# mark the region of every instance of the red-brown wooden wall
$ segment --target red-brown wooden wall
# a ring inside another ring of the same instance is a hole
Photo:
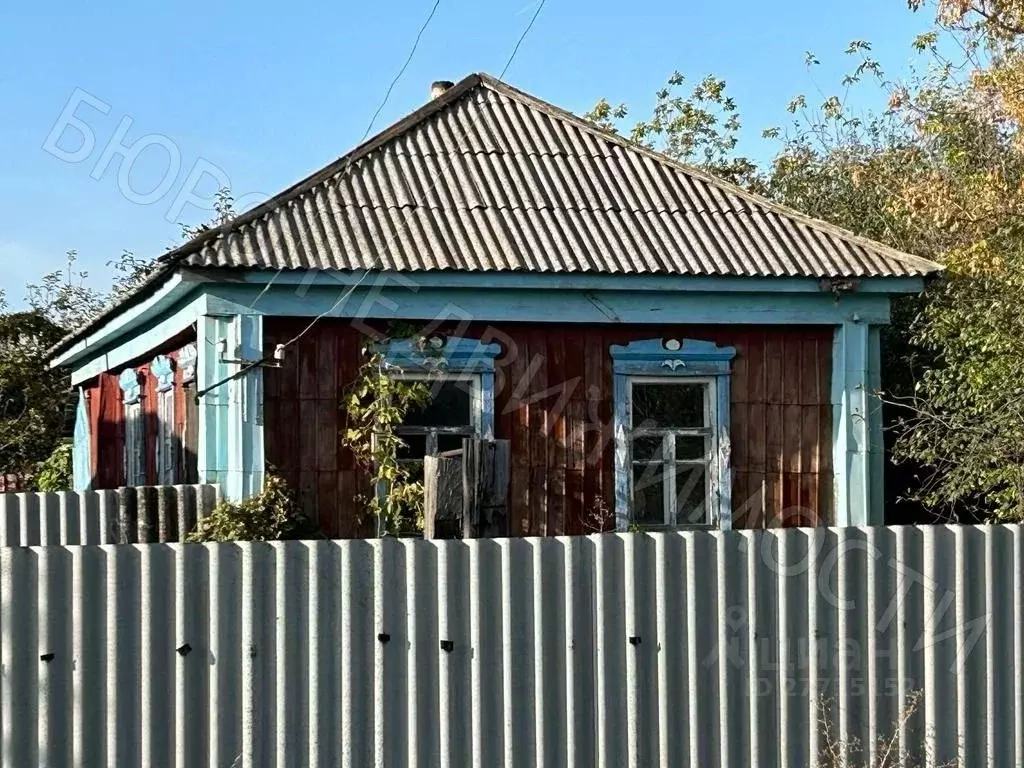
[[[731,384],[731,421],[734,527],[757,528],[772,525],[815,525],[832,521],[832,493],[830,384],[832,328],[826,327],[560,325],[504,323],[472,326],[462,334],[502,344],[496,383],[496,437],[512,440],[510,534],[515,535],[582,534],[613,526],[614,474],[612,436],[612,367],[609,345],[650,338],[691,338],[736,347]],[[356,378],[367,337],[345,320],[323,320],[289,350],[282,370],[265,370],[265,447],[267,459],[297,490],[305,511],[332,536],[370,535],[369,521],[359,519],[356,496],[365,489],[365,480],[338,439],[344,420],[342,392]],[[290,340],[309,323],[301,319],[266,318],[265,349]]]
[[[195,456],[197,446],[185,446],[185,418],[188,395],[182,385],[182,372],[177,366],[178,353],[182,347],[195,340],[194,333],[182,335],[130,365],[102,374],[84,386],[87,396],[91,445],[91,469],[94,489],[110,489],[125,485],[124,445],[125,439],[122,394],[118,380],[122,371],[132,367],[139,373],[142,386],[142,403],[145,420],[147,485],[157,484],[156,447],[158,429],[157,418],[156,378],[150,371],[152,360],[162,353],[175,361],[175,388],[174,425],[175,433],[184,449],[178,459],[180,482],[184,482],[185,452]]]

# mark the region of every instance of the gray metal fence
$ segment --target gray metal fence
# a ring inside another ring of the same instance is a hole
[[[444,541],[381,540],[307,543],[18,548],[0,550],[0,723],[3,766],[549,766],[806,766],[837,743],[866,745],[849,765],[875,765],[881,750],[874,737],[896,732],[894,750],[924,755],[935,765],[959,757],[967,767],[1024,765],[1022,528],[999,526],[626,534],[564,539]]]
[[[211,485],[187,485],[128,488],[80,492],[0,494],[0,546],[78,545],[139,543],[180,541],[195,525],[197,520],[210,512],[219,499],[218,487]]]

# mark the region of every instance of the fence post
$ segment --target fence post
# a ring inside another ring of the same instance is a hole
[[[463,499],[463,459],[459,452],[449,452],[440,456],[426,456],[424,462],[424,538],[455,538],[458,532],[458,520],[464,516]]]
[[[510,461],[510,444],[508,440],[487,440],[476,438],[465,438],[463,442],[463,511],[462,538],[496,537],[507,534],[509,473]]]

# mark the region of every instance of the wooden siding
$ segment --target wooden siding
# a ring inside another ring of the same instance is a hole
[[[506,323],[460,328],[461,335],[502,344],[503,352],[496,365],[495,436],[511,440],[510,535],[581,534],[614,527],[614,467],[612,437],[612,372],[609,345],[654,337],[702,339],[737,348],[732,377],[731,414],[734,527],[757,528],[779,525],[817,525],[832,521],[831,415],[830,394],[832,327],[680,326],[576,326]],[[343,392],[356,378],[367,338],[350,320],[323,320],[290,350],[282,369],[265,371],[265,446],[267,461],[297,489],[302,506],[332,537],[370,535],[372,522],[358,519],[357,495],[368,488],[350,453],[340,446],[339,433],[344,424]],[[307,319],[266,318],[264,348],[288,341],[306,326]]]
[[[195,482],[198,455],[197,432],[186,430],[185,415],[189,408],[187,400],[195,389],[182,387],[182,371],[176,366],[179,349],[194,340],[194,333],[190,337],[186,334],[176,338],[163,347],[145,356],[142,361],[102,374],[84,386],[88,398],[87,402],[90,424],[92,489],[109,489],[125,485],[125,463],[124,458],[125,436],[124,410],[118,378],[125,369],[132,368],[140,374],[145,435],[146,484],[156,485],[158,481],[156,458],[157,426],[158,422],[157,409],[156,377],[150,372],[151,360],[163,353],[175,361],[174,384],[174,432],[182,451],[178,458],[178,483]]]

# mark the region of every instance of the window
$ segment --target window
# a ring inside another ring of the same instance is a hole
[[[178,447],[174,424],[175,415],[174,362],[166,356],[159,356],[152,362],[151,369],[152,375],[156,378],[157,402],[157,432],[156,453],[157,483],[161,485],[171,485],[177,482]]]
[[[403,379],[425,379],[430,387],[431,401],[426,405],[409,412],[402,426],[395,430],[409,446],[407,453],[411,457],[421,457],[462,448],[462,438],[478,434],[481,412],[479,407],[480,393],[480,376],[443,374],[433,377],[428,377],[404,374]]]
[[[642,525],[703,525],[709,523],[712,458],[715,454],[714,381],[678,377],[671,379],[630,377],[631,427],[629,436],[631,467],[631,501],[634,521]]]
[[[142,486],[146,484],[145,439],[145,430],[141,399],[141,386],[138,373],[133,369],[128,369],[119,376],[119,383],[122,393],[124,428],[124,452],[125,486]]]
[[[614,404],[616,523],[618,530],[626,530],[633,524],[648,527],[711,525],[731,527],[731,484],[729,464],[729,370],[735,349],[718,347],[711,342],[652,339],[611,347],[614,375]]]
[[[486,344],[470,339],[433,337],[429,339],[407,339],[391,341],[382,348],[386,364],[395,370],[395,376],[404,379],[423,380],[431,386],[431,403],[406,415],[405,423],[395,431],[407,445],[398,458],[402,461],[420,465],[415,477],[422,472],[422,457],[462,448],[462,438],[469,436],[493,437],[494,407],[494,362],[501,349],[498,344]]]

